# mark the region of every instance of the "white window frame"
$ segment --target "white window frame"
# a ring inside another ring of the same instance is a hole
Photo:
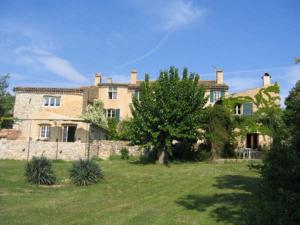
[[[60,107],[61,105],[61,97],[59,96],[44,96],[43,99],[43,107]],[[50,104],[54,103],[53,104],[53,105]]]
[[[242,104],[236,104],[234,109],[235,115],[242,115]]]
[[[43,139],[49,139],[51,134],[51,126],[46,124],[42,124],[41,126],[40,124],[40,138]]]
[[[216,90],[214,91],[213,92],[213,102],[215,102],[221,98],[221,91]]]
[[[106,112],[106,118],[116,118],[116,109],[107,109]]]
[[[108,91],[108,99],[117,99],[117,87],[113,86],[109,86]]]

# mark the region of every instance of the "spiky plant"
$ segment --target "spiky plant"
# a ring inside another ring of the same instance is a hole
[[[70,171],[70,178],[72,182],[76,185],[81,186],[85,186],[97,183],[103,178],[103,175],[101,170],[99,166],[95,161],[91,160],[85,160],[81,159],[77,161],[74,162]]]
[[[120,151],[121,155],[121,159],[125,159],[125,160],[129,159],[129,152],[127,148],[122,148]]]
[[[39,157],[33,157],[30,161],[26,163],[25,170],[25,174],[27,181],[34,184],[43,185],[51,185],[55,183],[56,179],[55,175],[52,169],[52,164],[50,160],[43,156]]]

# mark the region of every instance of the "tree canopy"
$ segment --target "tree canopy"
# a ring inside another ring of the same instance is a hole
[[[182,77],[180,77],[178,69],[171,66],[169,70],[161,71],[158,80],[154,82],[149,81],[149,75],[145,75],[145,80],[142,84],[139,98],[134,97],[131,109],[133,117],[132,124],[132,130],[136,144],[152,146],[156,150],[160,162],[166,162],[169,155],[172,155],[172,145],[174,141],[195,142],[199,136],[199,129],[203,115],[203,108],[207,101],[205,94],[205,88],[198,83],[199,79],[199,75],[192,73],[188,73],[187,67],[183,71]]]
[[[86,110],[82,117],[84,119],[87,121],[91,122],[93,124],[103,128],[107,128],[107,121],[104,114],[104,110],[102,101],[98,99],[94,100],[93,104],[89,104],[86,108]]]

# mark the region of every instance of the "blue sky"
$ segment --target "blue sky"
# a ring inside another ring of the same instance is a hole
[[[300,0],[254,0],[250,1],[240,0],[225,0],[213,1],[159,0],[79,1],[68,1],[56,0],[46,1],[0,0],[0,74],[11,73],[11,86],[47,86],[70,87],[93,84],[94,73],[99,72],[106,78],[112,76],[114,81],[128,81],[131,69],[138,69],[139,79],[143,79],[145,73],[149,73],[152,79],[156,78],[160,70],[173,65],[181,69],[186,66],[192,72],[199,73],[202,79],[214,79],[215,68],[223,68],[225,81],[230,87],[230,91],[234,92],[261,85],[261,77],[264,72],[270,73],[273,81],[280,82],[283,99],[300,76],[300,65],[294,65],[294,58],[300,55]]]

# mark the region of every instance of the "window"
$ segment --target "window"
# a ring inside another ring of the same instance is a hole
[[[44,96],[43,106],[51,107],[55,107],[60,106],[60,97],[56,96]]]
[[[116,114],[116,110],[114,109],[107,109],[107,113],[106,117],[109,118],[115,118]]]
[[[210,93],[210,101],[211,103],[215,102],[221,98],[222,97],[224,97],[224,90],[211,90]]]
[[[140,95],[140,90],[135,90],[134,93],[134,97],[135,95],[138,100]]]
[[[237,104],[236,106],[235,104],[235,110],[234,108],[235,112],[235,115],[241,115],[242,113],[242,105],[241,104]]]
[[[52,128],[48,125],[41,125],[40,128],[40,138],[42,139],[46,139],[50,138],[50,130]]]
[[[109,99],[117,99],[117,87],[109,87],[108,96]]]
[[[120,109],[105,109],[104,112],[105,110],[105,114],[106,118],[115,118],[118,122],[120,118]]]
[[[63,142],[74,142],[75,140],[76,129],[76,125],[64,125],[63,128],[63,133],[62,131],[63,136],[62,139],[63,137]]]

